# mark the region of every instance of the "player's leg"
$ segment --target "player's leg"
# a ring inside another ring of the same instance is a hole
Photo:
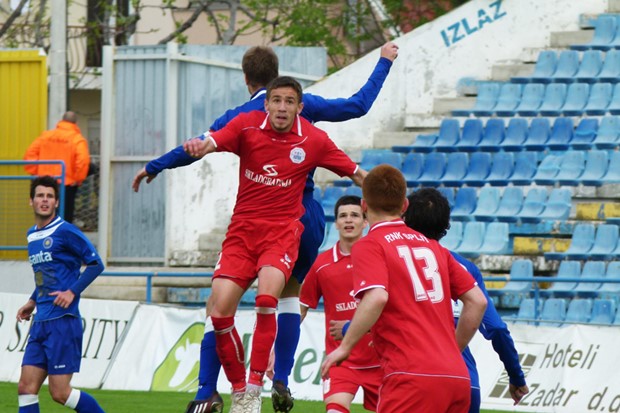
[[[382,370],[380,367],[374,368],[359,370],[359,381],[364,393],[363,405],[365,409],[372,412],[376,412],[382,380],[384,375]]]
[[[47,376],[47,372],[45,369],[32,365],[22,365],[20,378],[18,384],[18,395],[19,413],[39,413],[40,411],[39,407],[38,394],[44,381]],[[23,360],[26,361],[26,357],[28,354],[28,346]]]
[[[52,399],[58,403],[63,405],[80,413],[104,413],[104,411],[94,398],[90,394],[71,387],[70,382],[73,374],[57,374],[49,375],[49,389]]]
[[[327,413],[349,413],[351,404],[354,397],[360,386],[362,374],[360,370],[353,370],[347,367],[335,366],[330,369],[328,378],[323,381],[323,397]]]

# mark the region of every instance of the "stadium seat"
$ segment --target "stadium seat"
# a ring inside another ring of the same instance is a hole
[[[501,149],[508,151],[521,151],[523,148],[523,144],[527,138],[528,130],[527,120],[522,118],[511,118],[507,126],[504,139],[500,145]]]
[[[574,125],[571,117],[558,117],[554,121],[549,138],[546,143],[546,146],[550,149],[556,151],[564,151],[569,149],[573,136]]]
[[[524,298],[520,303],[518,312],[516,318],[515,322],[521,324],[535,324],[541,311],[536,309],[536,303],[537,301],[533,298]]]
[[[514,77],[510,80],[515,83],[532,83],[536,82],[543,83],[550,83],[552,76],[556,69],[558,59],[557,52],[550,50],[544,50],[540,52],[535,65],[534,70],[531,76],[523,77]]]
[[[528,192],[523,203],[523,206],[519,213],[515,218],[517,218],[524,223],[533,223],[540,222],[540,214],[544,211],[547,198],[547,190],[544,188],[536,187],[532,187]]]
[[[438,186],[445,171],[446,167],[446,159],[447,157],[445,153],[437,152],[426,154],[422,173],[418,179],[418,184],[425,186]]]
[[[615,149],[618,145],[620,141],[620,117],[616,116],[604,116],[601,120],[596,136],[592,144],[598,149]]]
[[[555,177],[556,181],[561,185],[577,186],[580,182],[580,178],[585,169],[586,156],[584,151],[567,151],[562,158],[562,160],[559,173]]]
[[[313,192],[313,199],[319,203],[320,205],[322,198],[322,191],[320,187],[316,185],[315,186]]]
[[[531,83],[525,85],[523,91],[520,102],[515,110],[520,116],[536,116],[545,96],[545,85],[541,83]]]
[[[566,258],[572,260],[585,260],[588,258],[588,254],[594,243],[595,233],[595,229],[593,224],[585,223],[582,223],[575,225],[573,234],[569,248],[564,253],[554,252],[544,253],[545,259],[551,260],[564,259]]]
[[[493,110],[497,116],[514,116],[516,113],[516,108],[521,101],[522,85],[515,83],[504,83],[501,87],[497,101],[497,102]]]
[[[593,260],[611,260],[614,258],[613,253],[618,245],[619,235],[619,228],[617,225],[609,224],[602,224],[597,227],[594,243],[588,254],[589,255],[588,259]]]
[[[527,138],[523,145],[526,150],[539,151],[545,150],[547,141],[548,141],[551,131],[550,122],[548,118],[534,118],[531,122],[528,132]]]
[[[464,177],[467,172],[469,161],[469,157],[467,153],[461,152],[455,152],[448,155],[447,159],[445,172],[441,179],[441,183],[446,186],[462,186]]]
[[[566,188],[553,188],[546,203],[544,211],[539,216],[540,221],[566,221],[570,214],[572,204],[571,203],[571,191]]]
[[[561,109],[561,113],[566,116],[580,116],[584,114],[584,110],[590,94],[590,85],[586,83],[573,83],[568,88],[565,102]]]
[[[437,189],[447,200],[451,209],[453,208],[455,201],[455,189],[450,187],[445,187],[441,186],[443,187],[438,187]]]
[[[560,326],[564,321],[566,315],[567,303],[565,299],[561,298],[550,298],[544,301],[540,317],[540,325],[553,326]]]
[[[572,299],[569,304],[564,321],[566,323],[586,323],[589,321],[592,309],[592,299]]]
[[[453,116],[468,116],[472,114],[476,116],[488,116],[492,115],[494,106],[496,105],[500,89],[500,84],[493,82],[482,82],[478,84],[478,91],[475,106],[470,110],[457,110],[452,112]]]
[[[448,230],[446,235],[440,240],[440,244],[444,247],[449,250],[454,251],[458,248],[461,243],[463,236],[463,223],[459,221],[450,221],[450,227]]]
[[[611,299],[615,301],[617,305],[620,300],[620,282],[614,283],[604,283],[599,290],[599,298]],[[608,264],[606,273],[605,278],[608,280],[613,280],[620,281],[620,261],[613,261]]]
[[[467,119],[464,124],[461,134],[461,139],[457,142],[456,147],[456,151],[474,152],[478,150],[478,145],[482,137],[483,131],[483,125],[481,119]]]
[[[563,83],[550,83],[545,90],[545,95],[542,103],[537,112],[544,116],[559,116],[561,113],[561,109],[566,101],[567,85]]]
[[[603,82],[616,83],[620,77],[620,50],[609,50],[606,54],[601,70],[598,75],[597,80],[599,82]]]
[[[598,80],[598,75],[601,71],[604,59],[603,53],[598,50],[589,50],[584,52],[577,72],[574,77],[576,82],[591,83],[596,83]]]
[[[604,262],[600,261],[586,261],[583,267],[581,277],[581,282],[573,289],[579,298],[595,298],[598,294],[598,289],[602,286],[601,282],[590,282],[587,280],[599,279],[604,278],[606,271]]]
[[[593,85],[587,102],[584,108],[584,112],[588,115],[592,116],[596,115],[601,116],[605,114],[610,103],[612,95],[613,87],[611,83],[598,83]]]
[[[616,19],[611,16],[598,16],[594,24],[594,35],[592,40],[588,43],[577,45],[571,45],[571,49],[578,50],[586,50],[590,49],[607,50],[611,48],[611,43],[615,37],[616,29]]]
[[[515,222],[518,220],[517,215],[520,211],[523,205],[524,197],[522,188],[511,186],[505,188],[501,199],[498,208],[495,213],[495,218],[500,222]]]
[[[410,150],[415,152],[424,153],[432,152],[434,150],[434,146],[438,139],[438,134],[420,134],[416,136],[415,141],[409,147]]]
[[[362,196],[362,188],[356,185],[352,185],[352,186],[347,187],[344,192],[344,195],[348,195],[357,196],[361,198]]]
[[[392,166],[400,170],[402,167],[402,156],[400,153],[394,152],[390,150],[378,149],[366,149],[362,151],[362,158],[360,163],[360,167],[365,170],[369,171],[376,166],[382,164],[387,164]]]
[[[423,169],[425,156],[421,153],[413,152],[407,154],[404,159],[403,163],[402,172],[407,182],[407,186],[410,187],[416,186],[418,178],[421,176]]]
[[[590,324],[603,324],[607,325],[613,322],[616,310],[616,306],[614,300],[604,299],[595,299],[593,303],[592,313],[590,320]]]
[[[468,169],[463,181],[466,185],[479,187],[485,185],[487,176],[489,175],[491,167],[491,154],[486,152],[476,152],[471,155],[469,161]]]
[[[554,185],[556,182],[556,177],[560,170],[560,166],[562,162],[563,156],[559,155],[550,154],[545,157],[537,168],[536,173],[533,178],[534,182],[539,185]]]
[[[557,64],[555,72],[551,75],[552,82],[569,83],[573,82],[575,79],[575,75],[579,67],[579,53],[574,50],[565,50],[560,53]]]
[[[477,150],[485,152],[499,152],[501,143],[504,139],[506,126],[503,119],[497,118],[491,118],[486,122],[482,138],[478,144]]]
[[[493,255],[508,255],[512,253],[512,249],[509,234],[509,224],[500,222],[490,222],[487,226],[483,243],[479,251],[480,254]]]
[[[494,155],[489,175],[487,176],[486,181],[492,186],[507,186],[509,182],[509,177],[513,174],[514,168],[514,154],[511,152],[499,152]]]
[[[495,187],[490,187],[484,186],[480,191],[478,196],[477,205],[473,213],[474,216],[477,221],[491,222],[495,220],[495,213],[499,206],[500,198],[500,189]]]
[[[571,148],[577,150],[589,150],[594,146],[593,142],[597,134],[598,126],[598,119],[594,118],[583,118],[579,123],[575,129],[572,139],[570,143]]]
[[[570,297],[574,296],[574,290],[578,283],[579,282],[572,282],[566,281],[564,282],[553,282],[551,286],[548,289],[539,291],[542,297]],[[574,278],[576,279],[581,277],[581,263],[578,261],[561,261],[556,278]]]
[[[602,184],[616,183],[620,183],[620,152],[614,150],[611,154],[607,172],[602,179]]]
[[[340,197],[344,195],[344,188],[340,187],[332,186],[327,186],[324,191],[321,201],[325,216],[328,221],[334,221],[334,208],[337,201]]]
[[[518,259],[514,261],[513,260],[510,271],[510,279],[502,289],[498,290],[500,297],[501,306],[505,308],[518,308],[522,300],[528,297],[532,288],[533,277],[533,265],[531,260],[527,259]],[[532,281],[514,281],[513,278],[531,278]]]
[[[433,148],[437,151],[454,151],[454,147],[460,138],[460,125],[457,119],[450,118],[442,119],[438,136]]]
[[[476,189],[469,187],[462,187],[456,192],[454,206],[451,212],[451,219],[457,221],[467,221],[473,219],[472,214],[476,207],[477,203],[477,196]]]
[[[614,320],[613,325],[620,325],[620,306],[616,305],[617,308],[616,309],[615,319]]]
[[[464,229],[462,242],[455,251],[467,258],[477,258],[480,254],[480,250],[483,244],[485,236],[486,224],[483,222],[472,221],[466,223]]]
[[[513,173],[509,180],[515,185],[530,185],[537,170],[537,153],[533,152],[520,152],[515,155],[515,165]]]
[[[323,242],[320,248],[319,247],[319,252],[323,252],[333,247],[339,239],[339,233],[335,226],[334,222],[326,224],[326,234]],[[333,211],[332,214],[333,216]]]
[[[599,186],[603,184],[602,178],[604,177],[608,170],[609,163],[608,152],[603,150],[589,150],[587,153],[585,170],[579,179],[580,183],[587,186]]]
[[[612,92],[612,96],[609,104],[607,108],[607,112],[613,115],[619,115],[620,113],[620,83],[616,83],[614,87]]]

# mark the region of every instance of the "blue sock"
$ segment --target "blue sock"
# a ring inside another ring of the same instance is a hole
[[[274,346],[275,353],[274,376],[274,381],[282,381],[288,388],[288,378],[294,366],[294,358],[300,336],[300,330],[301,317],[299,313],[299,300],[295,298],[297,309],[297,313],[289,312],[282,312],[282,308],[277,318],[278,330]],[[280,300],[280,304],[287,298]]]
[[[38,395],[26,394],[22,395],[18,395],[18,402],[19,406],[18,413],[40,413],[38,398]]]
[[[80,396],[77,405],[74,410],[79,413],[105,413],[104,411],[93,397],[86,392],[80,391]]]
[[[221,364],[216,351],[216,344],[215,333],[211,324],[210,331],[206,331],[201,344],[200,362],[199,371],[199,386],[194,400],[201,400],[208,399],[217,389],[217,382],[221,366]]]
[[[20,406],[18,410],[18,413],[40,413],[39,405],[37,402],[36,404],[32,404],[25,406]]]

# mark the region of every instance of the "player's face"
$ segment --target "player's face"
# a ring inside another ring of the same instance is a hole
[[[34,197],[30,200],[30,204],[33,208],[33,210],[36,216],[43,219],[48,218],[54,215],[57,207],[58,207],[58,201],[56,198],[53,188],[39,185],[35,188],[35,192]]]
[[[366,220],[364,218],[361,206],[357,205],[343,205],[338,208],[338,213],[335,220],[335,225],[340,235],[340,239],[345,240],[354,240],[358,239],[362,236],[363,230],[367,224]]]
[[[271,90],[270,96],[268,100],[266,100],[265,109],[269,114],[269,118],[272,129],[278,132],[287,132],[291,130],[297,114],[301,113],[303,106],[295,90],[289,87],[284,87]]]

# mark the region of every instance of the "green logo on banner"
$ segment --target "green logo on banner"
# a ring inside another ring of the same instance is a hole
[[[193,392],[197,390],[197,383],[199,367],[200,348],[202,339],[204,335],[204,323],[195,323],[188,328],[180,337],[168,353],[163,362],[156,368],[151,385],[151,390],[160,391],[170,391]]]

